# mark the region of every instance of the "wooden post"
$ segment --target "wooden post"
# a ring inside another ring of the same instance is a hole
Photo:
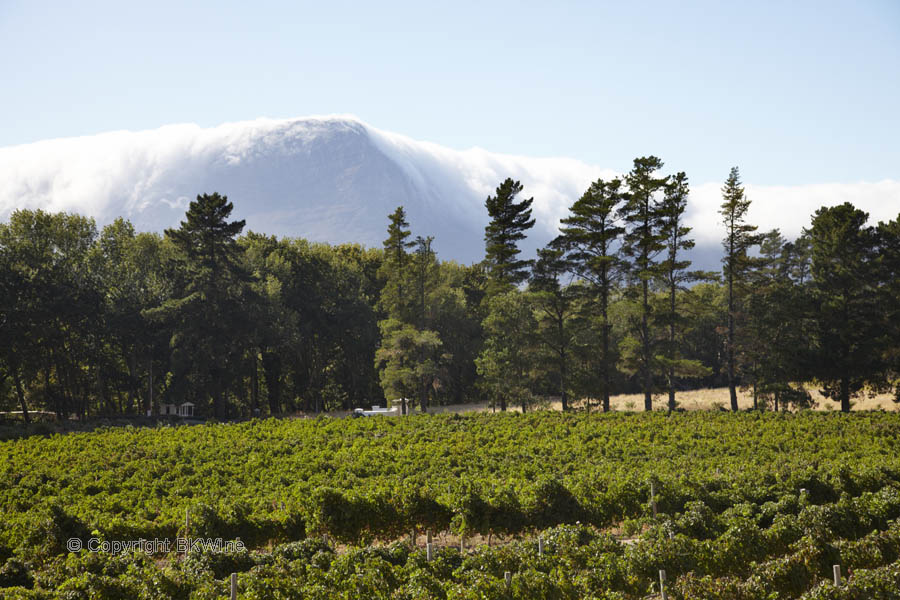
[[[655,480],[651,480],[651,503],[652,513],[654,517],[657,516],[657,505],[655,497],[656,495],[656,485]]]
[[[426,544],[426,560],[431,563],[433,556],[433,550],[432,543],[428,542]]]
[[[504,574],[504,578],[507,585],[510,585],[511,583],[511,572],[507,571]]]
[[[232,573],[230,580],[230,600],[237,600],[237,573]]]
[[[460,552],[461,554],[465,552],[465,539],[464,534],[460,534]]]
[[[415,530],[411,530],[410,535],[410,546],[413,548],[417,547],[416,546],[416,537]]]
[[[426,544],[431,544],[432,542],[432,534],[430,529],[426,529]]]
[[[190,510],[188,506],[185,511],[185,536],[186,538],[190,527]]]
[[[542,557],[544,549],[543,539],[539,536],[538,543],[538,555]]]
[[[840,565],[833,565],[833,570],[834,584],[837,588],[841,586],[841,572]]]
[[[660,584],[660,592],[662,600],[667,600],[667,596],[665,588],[666,574],[665,570],[661,569],[659,572]]]

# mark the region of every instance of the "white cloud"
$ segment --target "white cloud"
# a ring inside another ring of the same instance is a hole
[[[869,213],[869,224],[896,219],[900,213],[900,181],[884,180],[879,182],[837,183],[827,183],[791,186],[776,186],[746,185],[746,195],[751,201],[747,222],[758,226],[761,232],[777,228],[788,238],[795,238],[804,227],[809,227],[813,213],[823,206],[833,206],[847,202]],[[693,227],[693,233],[698,244],[718,243],[724,232],[718,212],[722,201],[719,183],[707,183],[693,187],[688,213],[688,224]]]
[[[172,125],[153,130],[137,132],[120,131],[85,137],[52,140],[0,149],[0,220],[17,208],[78,212],[93,216],[102,224],[122,215],[159,230],[180,220],[189,198],[208,189],[197,189],[209,182],[202,178],[239,172],[244,181],[253,178],[259,162],[284,159],[287,171],[308,156],[312,141],[325,141],[343,131],[366,132],[377,148],[402,168],[421,197],[425,210],[457,215],[476,226],[475,239],[481,238],[477,226],[485,222],[483,201],[506,176],[521,180],[527,197],[534,196],[534,212],[545,237],[553,236],[558,221],[593,179],[614,177],[614,171],[567,158],[537,158],[497,154],[478,148],[458,151],[372,128],[351,117],[314,117],[290,120],[261,119],[204,129],[192,124]],[[900,181],[887,180],[879,182],[831,183],[791,186],[746,186],[753,204],[748,219],[765,230],[777,227],[789,238],[798,234],[818,207],[848,201],[870,213],[872,222],[895,218],[900,210]],[[694,184],[688,219],[699,245],[717,244],[723,235],[717,212],[721,202],[720,183]],[[265,200],[269,211],[295,212],[305,200],[299,192]],[[316,165],[324,180],[343,176]],[[342,204],[335,185],[335,198],[315,201]],[[253,203],[242,211],[252,223]],[[370,224],[380,233],[384,222]]]

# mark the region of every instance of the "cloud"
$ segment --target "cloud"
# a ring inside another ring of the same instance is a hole
[[[478,243],[485,220],[484,200],[506,176],[522,181],[525,197],[534,197],[533,211],[539,223],[536,237],[550,239],[570,206],[594,179],[615,177],[614,171],[568,158],[538,158],[498,154],[478,148],[460,151],[377,129],[346,115],[283,120],[260,119],[204,129],[190,123],[137,132],[121,131],[0,148],[0,220],[18,208],[76,212],[94,216],[101,225],[121,215],[130,218],[143,228],[161,229],[178,223],[189,199],[213,186],[232,186],[274,196],[242,204],[241,211],[251,227],[266,223],[264,214],[297,215],[298,222],[280,220],[284,230],[296,225],[299,236],[320,225],[323,237],[332,234],[308,207],[324,212],[330,207],[368,214],[346,198],[364,198],[369,190],[356,190],[347,197],[347,185],[359,185],[351,176],[353,158],[367,149],[356,146],[367,140],[404,173],[423,212],[432,213],[439,222],[447,214],[473,228],[471,245]],[[766,230],[777,227],[789,238],[797,235],[817,208],[847,201],[870,213],[871,222],[896,218],[900,209],[900,181],[886,180],[878,182],[830,183],[790,186],[746,185],[752,203],[748,220]],[[718,211],[721,201],[720,182],[694,184],[687,218],[699,246],[718,244],[723,234]],[[302,195],[307,186],[290,183],[278,189],[261,180],[296,173],[301,165],[305,174],[319,179],[315,198]],[[385,222],[372,222],[370,239],[381,239]],[[344,159],[339,172],[330,157]],[[382,196],[390,198],[392,190],[382,190]]]
[[[758,226],[761,232],[777,228],[788,238],[796,238],[804,227],[809,227],[814,212],[824,206],[829,207],[848,202],[869,213],[869,224],[896,219],[900,213],[900,181],[884,180],[879,182],[829,183],[789,186],[779,186],[745,185],[746,195],[751,201],[747,222]],[[721,202],[721,183],[707,183],[693,187],[687,218],[688,224],[693,227],[693,233],[698,244],[706,244],[720,241],[724,230],[718,212]]]

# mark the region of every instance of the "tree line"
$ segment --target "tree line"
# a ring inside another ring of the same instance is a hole
[[[694,387],[729,386],[731,410],[737,410],[737,389],[751,389],[755,408],[808,407],[813,386],[848,412],[853,396],[890,390],[900,401],[900,219],[869,225],[867,214],[847,203],[819,209],[797,240],[787,241],[778,230],[761,232],[746,220],[750,204],[735,167],[722,187],[722,272],[693,271],[687,252],[695,245],[684,219],[691,191],[685,173],[663,174],[660,158],[639,157],[625,176],[593,182],[561,221],[559,234],[531,260],[522,257],[518,246],[535,223],[521,184],[508,178],[486,200],[485,259],[471,266],[437,258],[431,237],[414,236],[402,206],[390,215],[383,249],[323,244],[244,231],[244,221],[231,221],[232,203],[218,193],[198,195],[178,228],[158,233],[138,232],[122,218],[98,230],[92,219],[72,214],[17,209],[0,228],[0,407],[29,419],[29,411],[45,410],[61,417],[157,413],[160,403],[195,402],[198,413],[217,418],[347,409],[402,398],[402,410],[486,400],[501,411],[518,404],[524,410],[557,396],[566,410],[577,405],[608,410],[613,393],[640,392],[649,411],[655,394],[666,395],[668,410],[677,409],[677,392]]]

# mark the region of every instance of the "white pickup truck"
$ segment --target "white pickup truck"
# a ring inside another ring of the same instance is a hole
[[[393,408],[383,408],[379,406],[373,406],[371,410],[367,410],[360,408],[355,409],[353,413],[354,416],[365,417],[369,417],[382,415],[391,416],[399,415],[399,409],[395,407]]]

